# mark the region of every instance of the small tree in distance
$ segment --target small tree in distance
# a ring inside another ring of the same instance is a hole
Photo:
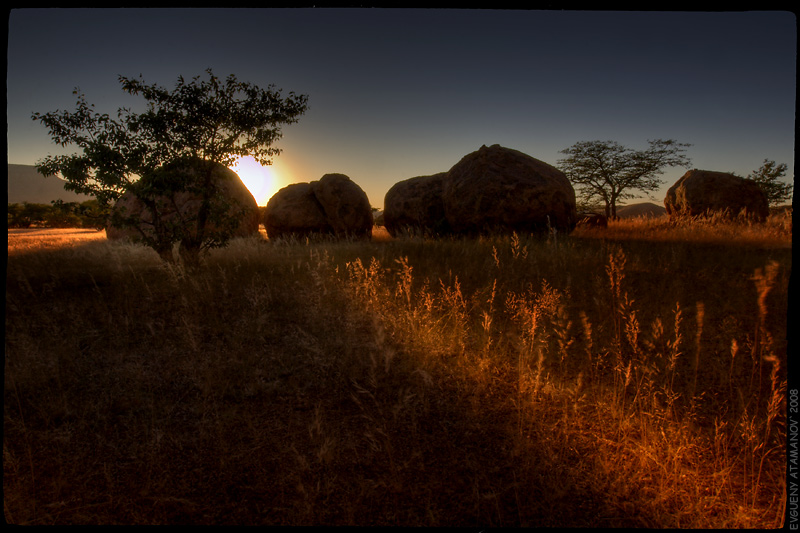
[[[616,219],[617,201],[637,197],[629,191],[650,192],[655,191],[665,182],[657,177],[663,173],[663,167],[680,166],[688,167],[690,159],[682,153],[690,144],[679,143],[674,140],[648,140],[649,148],[637,151],[625,147],[614,141],[581,141],[562,151],[567,157],[558,161],[558,166],[573,184],[577,186],[579,196],[586,204],[599,200],[604,204],[606,217]]]
[[[787,200],[792,199],[793,185],[780,182],[779,178],[783,177],[788,167],[785,163],[778,164],[774,161],[765,159],[763,165],[758,169],[748,174],[747,178],[755,181],[764,192],[770,206],[776,206]]]
[[[224,246],[231,234],[230,227],[235,223],[214,180],[214,171],[220,166],[229,167],[237,157],[251,155],[262,165],[271,165],[271,158],[282,151],[272,145],[281,137],[280,125],[295,123],[307,109],[307,96],[291,93],[285,98],[271,84],[266,90],[239,80],[232,74],[222,81],[207,68],[208,80],[201,80],[199,76],[187,81],[181,76],[172,92],[157,85],[148,85],[141,79],[119,77],[123,92],[142,96],[148,103],[146,111],[138,114],[121,107],[115,120],[107,114],[97,113],[76,88],[77,104],[74,112],[33,113],[32,118],[48,127],[52,141],[62,146],[75,145],[82,149],[82,154],[48,156],[36,164],[37,170],[45,176],[60,174],[66,180],[65,189],[94,196],[103,207],[108,207],[126,193],[132,194],[150,211],[151,231],[145,233],[139,227],[142,218],[116,213],[113,222],[117,226],[139,228],[143,243],[153,248],[166,260],[172,260],[172,245],[180,241],[182,256],[192,263],[199,261],[200,252],[211,247]],[[179,221],[162,215],[178,193],[193,192],[200,200],[197,211]]]

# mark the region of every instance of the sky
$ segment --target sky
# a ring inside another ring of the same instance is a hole
[[[115,116],[119,107],[143,108],[143,99],[122,92],[118,76],[137,77],[171,90],[180,76],[190,79],[210,69],[221,79],[232,73],[241,81],[309,95],[309,108],[296,124],[284,125],[276,146],[282,150],[263,179],[271,181],[257,199],[262,205],[275,190],[291,183],[316,181],[327,173],[345,173],[366,192],[372,206],[382,209],[385,193],[400,180],[447,171],[463,157],[485,145],[501,144],[556,166],[565,149],[580,141],[614,141],[634,150],[645,149],[650,139],[671,139],[692,145],[686,152],[695,168],[735,173],[744,177],[761,166],[765,159],[788,164],[786,183],[794,179],[797,28],[795,15],[787,11],[734,11],[728,12],[334,8],[234,9],[87,8],[83,9],[14,9],[9,12],[7,79],[8,163],[32,165],[48,155],[76,153],[77,149],[53,144],[44,125],[31,119],[32,113],[74,109],[76,86],[99,111]],[[665,191],[689,169],[665,168],[662,190],[634,201],[663,201]]]

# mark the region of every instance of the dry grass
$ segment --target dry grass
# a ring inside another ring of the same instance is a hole
[[[29,229],[8,229],[8,254],[11,255],[19,253],[34,252],[44,249],[57,249],[95,240],[106,240],[105,230],[98,231],[94,229],[66,228],[31,228]]]
[[[690,242],[706,244],[718,244],[728,246],[748,246],[785,248],[791,246],[792,236],[792,210],[789,209],[769,216],[765,223],[756,223],[746,219],[737,220],[733,222],[727,221],[720,216],[681,218],[672,219],[667,216],[655,217],[641,216],[609,222],[609,229],[584,227],[576,229],[574,236],[584,236],[628,240],[641,240],[667,242]]]
[[[4,511],[7,522],[19,524],[165,524],[676,527],[780,527],[785,508],[785,408],[788,281],[791,265],[791,225],[766,225],[734,243],[721,235],[742,236],[741,230],[698,222],[693,229],[613,222],[606,233],[578,232],[572,236],[394,240],[379,230],[372,242],[267,242],[263,238],[241,239],[213,253],[199,272],[163,265],[150,249],[99,240],[40,246],[17,245],[9,232],[4,409]]]

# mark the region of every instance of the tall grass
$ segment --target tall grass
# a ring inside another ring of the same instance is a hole
[[[267,242],[263,238],[243,239],[211,254],[198,272],[165,265],[149,249],[100,241],[12,254],[9,242],[4,409],[4,508],[7,521],[19,524],[78,523],[312,525],[396,525],[660,527],[780,527],[785,507],[785,436],[786,340],[791,234],[767,224],[740,241],[719,241],[738,232],[700,221],[682,240],[668,237],[675,228],[660,226],[642,234],[642,221],[612,223],[606,233],[589,231],[539,238],[518,235],[464,239],[392,239],[380,233],[372,242]]]

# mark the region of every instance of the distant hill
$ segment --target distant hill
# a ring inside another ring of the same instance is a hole
[[[23,203],[21,202],[48,204],[52,201],[60,199],[65,202],[81,202],[91,199],[91,196],[71,192],[64,189],[64,181],[55,176],[45,177],[38,173],[33,165],[8,164],[8,203]]]
[[[650,201],[622,206],[618,206],[616,211],[617,216],[621,218],[628,218],[642,216],[647,216],[658,217],[666,214],[666,208]]]

